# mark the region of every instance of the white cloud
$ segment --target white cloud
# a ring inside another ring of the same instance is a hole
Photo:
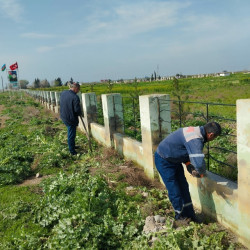
[[[20,5],[19,1],[15,0],[0,0],[0,13],[1,13],[5,16],[14,21],[18,23],[23,21],[23,14],[24,10],[22,6]]]
[[[134,34],[138,34],[151,31],[159,28],[172,26],[178,22],[178,15],[180,10],[186,8],[190,5],[188,2],[184,3],[172,2],[147,2],[132,3],[123,5],[116,7],[108,13],[106,12],[96,12],[93,16],[89,18],[90,23],[90,27],[87,31],[91,34],[99,35],[104,34],[106,39],[108,34],[109,39],[114,38],[124,38],[129,37]],[[112,19],[108,21],[102,21],[107,19],[107,16],[111,17]]]
[[[41,39],[54,38],[55,36],[56,35],[46,34],[38,33],[34,33],[30,32],[32,33],[25,33],[21,34],[21,37],[35,39]]]
[[[184,2],[180,3],[176,2],[159,2],[155,1],[153,2],[145,1],[143,2],[129,3],[114,7],[108,11],[100,10],[96,10],[87,17],[84,25],[80,32],[72,37],[65,39],[63,43],[56,47],[72,47],[80,44],[93,43],[98,43],[102,42],[129,38],[134,35],[145,33],[160,28],[173,26],[179,21],[178,18],[179,11],[190,6],[190,2]]]
[[[55,48],[51,46],[40,46],[42,47],[38,47],[37,50],[39,53],[47,52],[52,50]]]

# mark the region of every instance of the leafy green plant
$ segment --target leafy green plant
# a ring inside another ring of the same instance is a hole
[[[39,224],[51,230],[52,234],[46,243],[46,247],[52,248],[56,248],[61,245],[67,248],[110,248],[124,247],[129,241],[141,231],[142,227],[142,222],[139,209],[133,203],[125,202],[124,197],[109,188],[106,182],[99,177],[91,177],[84,169],[78,173],[75,173],[68,176],[62,173],[55,177],[48,180],[44,183],[43,188],[45,194],[36,210],[36,219]]]

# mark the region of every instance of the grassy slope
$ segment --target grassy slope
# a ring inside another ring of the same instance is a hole
[[[44,174],[56,174],[62,170],[69,175],[72,173],[77,173],[83,170],[87,167],[92,175],[99,175],[105,178],[111,188],[123,194],[127,205],[130,201],[140,206],[143,219],[149,215],[155,214],[167,215],[168,221],[173,217],[173,211],[166,196],[166,192],[161,190],[158,182],[153,183],[145,177],[141,170],[137,169],[132,163],[125,161],[112,151],[99,146],[93,142],[94,151],[91,155],[87,148],[87,139],[78,132],[77,140],[77,144],[81,146],[81,152],[84,153],[80,158],[72,158],[68,155],[61,152],[67,151],[65,128],[59,124],[54,117],[43,109],[39,105],[35,121],[32,115],[24,118],[16,115],[11,117],[7,123],[9,127],[6,129],[0,128],[0,135],[9,131],[12,127],[16,129],[21,133],[26,133],[27,139],[33,138],[33,132],[38,143],[34,143],[32,151],[34,161],[30,163],[33,168],[29,175],[33,175],[38,171]],[[26,249],[37,249],[44,246],[49,239],[53,239],[56,233],[52,231],[55,225],[51,227],[44,227],[35,220],[36,210],[39,209],[39,202],[45,195],[42,190],[38,185],[32,186],[18,186],[13,184],[11,185],[3,185],[0,189],[0,249],[16,249],[19,247]],[[169,238],[164,234],[162,236],[158,234],[160,240],[157,244],[158,249],[171,243],[172,245],[167,249],[176,249],[177,246],[193,246],[194,243],[203,247],[203,249],[210,249],[217,245],[217,249],[227,249],[232,241],[232,235],[228,234],[225,229],[221,229],[218,225],[212,224],[206,219],[207,224],[200,226],[195,224],[177,231],[168,228]],[[153,235],[146,236],[142,236],[134,240],[133,244],[141,249],[146,249],[147,242],[150,241]],[[34,103],[29,100],[29,105],[25,106],[22,101],[18,106],[19,97],[15,97],[11,102],[17,101],[13,108],[19,108],[23,114],[31,111],[30,105],[34,107]],[[134,186],[134,189],[126,197],[126,186]],[[44,121],[52,121],[49,125],[57,130],[50,130]],[[46,156],[47,161],[41,158],[40,151],[42,151]],[[3,101],[3,96],[0,95],[1,100],[9,107],[7,98]],[[146,200],[142,195],[143,192],[147,192],[149,196]],[[58,161],[64,163],[58,166]],[[64,185],[68,185],[67,180]],[[60,152],[56,151],[58,147]],[[27,178],[24,175],[23,180]],[[27,123],[27,127],[23,126]],[[122,166],[128,166],[128,168]]]
[[[237,73],[227,77],[209,77],[205,78],[185,79],[180,79],[180,84],[184,89],[184,93],[183,98],[185,98],[185,95],[189,95],[189,100],[215,102],[231,104],[235,104],[237,99],[244,99],[250,97],[250,79],[247,83],[243,81],[250,78],[250,74]],[[172,94],[173,88],[171,79],[166,81],[159,82],[139,83],[138,88],[143,94],[162,93]],[[83,84],[81,88],[81,92],[94,92],[98,95],[110,92],[109,91],[107,85],[108,84],[97,84],[93,86],[92,90],[89,84]],[[120,93],[125,96],[129,96],[129,94],[135,91],[135,87],[131,84],[114,84],[111,93]],[[50,90],[61,91],[68,88],[66,87],[59,87],[55,88],[50,88]]]

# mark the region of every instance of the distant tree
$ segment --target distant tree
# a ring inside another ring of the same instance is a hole
[[[72,77],[69,79],[71,80],[64,83],[64,86],[69,86],[69,84],[72,84],[74,82]]]
[[[154,80],[158,79],[157,78],[156,72],[154,70]]]
[[[62,86],[62,81],[60,77],[59,76],[56,80],[55,78],[54,85],[55,87],[60,86]]]
[[[179,81],[175,76],[173,79],[173,86],[174,90],[172,91],[172,95],[176,97],[177,97],[177,98],[180,102],[181,98],[181,96],[183,91],[179,83]]]
[[[27,85],[29,84],[29,81],[25,80],[19,80],[19,84],[21,89],[27,89]]]
[[[139,100],[139,96],[143,94],[143,93],[139,88],[139,81],[138,83],[136,76],[133,82],[129,84],[133,87],[133,91],[132,91],[128,94],[132,97],[133,103],[133,110],[134,134],[136,135],[137,133],[136,128],[138,128],[140,127],[140,123]]]
[[[47,80],[47,79],[43,80],[42,80],[40,84],[40,85],[42,88],[46,88],[50,87],[50,84]]]
[[[111,81],[111,79],[108,79],[108,85],[107,86],[109,94],[110,93],[112,92],[113,84]]]
[[[151,76],[151,81],[155,80],[154,79],[153,73]]]
[[[33,83],[33,87],[35,88],[39,88],[41,86],[40,83],[40,79],[39,78],[35,78],[34,82]]]
[[[90,88],[91,92],[94,92],[94,89],[95,83],[91,84],[90,83]]]
[[[185,102],[186,101],[190,98],[189,97],[187,94],[184,98],[185,91],[184,87],[180,85],[179,81],[175,76],[173,79],[173,89],[172,94],[175,98],[176,96],[178,100],[179,114],[181,119],[183,120],[185,119],[184,106],[184,104],[181,99],[183,98]],[[189,108],[190,107],[186,107],[186,111],[185,112],[188,112]]]

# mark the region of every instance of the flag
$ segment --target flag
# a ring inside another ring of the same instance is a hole
[[[8,71],[9,77],[9,81],[12,82],[16,82],[17,80],[17,72],[15,71]]]
[[[11,65],[10,64],[10,69],[13,70],[18,69],[18,66],[17,62],[15,63]]]
[[[3,72],[6,68],[6,64],[4,64],[1,69],[2,69]]]

